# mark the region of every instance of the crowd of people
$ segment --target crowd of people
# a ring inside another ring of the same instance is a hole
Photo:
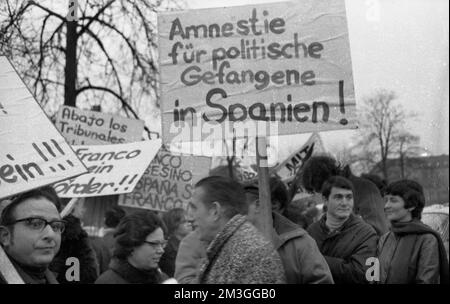
[[[180,284],[196,283],[201,284],[284,284],[449,284],[448,258],[440,235],[420,221],[425,202],[423,187],[413,180],[402,180],[380,186],[366,177],[354,176],[348,166],[342,167],[330,156],[313,156],[306,163],[290,190],[277,176],[269,178],[273,225],[269,239],[260,230],[262,204],[259,199],[259,186],[257,182],[240,183],[225,176],[208,176],[196,183],[191,202],[187,210],[176,208],[162,214],[148,210],[141,210],[128,214],[118,207],[106,212],[105,223],[107,230],[103,237],[89,237],[83,229],[79,219],[72,214],[61,218],[61,202],[53,189],[48,186],[21,194],[12,199],[1,211],[0,226],[0,244],[24,283],[37,284],[68,283],[125,284],[160,284],[173,277]],[[312,221],[299,221],[292,204],[297,182],[307,191],[320,198],[324,205],[323,215],[311,217]],[[74,257],[79,260],[79,276],[67,274],[74,269],[65,261]],[[369,261],[377,261],[375,271]],[[7,282],[0,274],[0,282]]]

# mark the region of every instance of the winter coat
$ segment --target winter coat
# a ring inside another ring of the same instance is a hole
[[[393,223],[392,230],[381,237],[378,246],[378,254],[380,269],[380,284],[449,284],[449,275],[448,262],[444,246],[439,234],[419,221],[413,220],[412,222],[406,223]]]
[[[354,187],[354,213],[361,216],[364,221],[369,224],[375,229],[376,233],[380,236],[386,233],[388,230],[389,225],[385,215],[384,208],[385,203],[376,185],[369,180],[351,175],[349,178]]]
[[[182,239],[179,246],[176,258],[175,265],[175,273],[174,275],[177,281],[181,284],[187,284],[194,283],[200,269],[202,261],[206,256],[206,250],[209,244],[201,240],[199,234],[197,230],[195,230]]]
[[[98,264],[95,252],[92,247],[87,233],[82,228],[80,220],[71,214],[63,218],[66,222],[66,228],[62,235],[61,246],[59,251],[52,262],[49,267],[50,270],[57,274],[57,279],[60,284],[85,284],[94,283],[99,274]],[[66,277],[66,272],[73,273],[69,268],[74,267],[73,263],[66,264],[67,259],[71,257],[78,259],[80,272],[79,281],[68,281]]]
[[[167,276],[158,269],[154,269],[146,271],[138,269],[134,267],[126,261],[120,260],[116,258],[113,258],[110,265],[110,268],[99,277],[95,282],[95,284],[159,284],[168,278]]]
[[[178,249],[180,244],[180,240],[176,237],[172,235],[168,240],[167,246],[165,247],[164,252],[159,262],[159,266],[163,272],[169,276],[170,277],[174,277],[175,269],[175,263]]]
[[[207,257],[200,269],[197,282],[211,284],[259,284],[282,283],[286,282],[283,266],[280,258],[278,254],[271,243],[263,237],[257,229],[242,215],[235,215],[215,237],[210,244],[207,250]]]
[[[274,229],[272,237],[273,243],[282,260],[288,284],[334,284],[328,264],[320,252],[314,239],[303,229],[278,213],[273,213],[273,221]]]
[[[352,214],[342,226],[341,228],[331,233],[326,225],[326,213],[320,220],[312,224],[307,230],[311,237],[315,239],[320,251],[324,256],[330,268],[334,280],[336,284],[355,284],[368,283],[365,276],[367,268],[366,263],[367,259],[375,257],[377,248],[378,237],[374,229],[368,224],[358,217]]]

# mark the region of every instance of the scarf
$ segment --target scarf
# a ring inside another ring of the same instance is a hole
[[[200,267],[199,275],[197,279],[199,283],[203,282],[204,277],[212,263],[217,256],[220,252],[222,248],[227,241],[234,233],[240,226],[246,222],[246,217],[242,215],[238,214],[229,220],[222,230],[217,234],[208,247],[206,253],[207,257],[207,261]]]
[[[337,230],[344,225],[344,224],[348,219],[349,218],[339,219],[328,213],[327,214],[326,221],[326,225],[330,232],[333,232]]]
[[[415,220],[408,222],[391,222],[391,230],[396,236],[405,237],[400,248],[397,249],[401,252],[409,253],[410,255],[408,258],[402,257],[398,260],[399,269],[408,269],[408,265],[412,262],[411,257],[418,235],[429,234],[434,235],[438,242],[439,252],[440,278],[440,284],[449,284],[449,266],[446,251],[442,240],[440,234],[428,226],[417,220]],[[410,277],[406,270],[403,275]],[[393,274],[397,277],[401,277],[401,274]]]
[[[157,284],[161,283],[162,279],[158,269],[145,270],[138,269],[131,265],[128,261],[115,258],[111,261],[110,268],[112,270],[118,274],[126,281],[132,284]]]

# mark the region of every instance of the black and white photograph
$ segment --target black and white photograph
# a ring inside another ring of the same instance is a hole
[[[449,285],[449,1],[438,0],[0,0],[0,284],[147,285],[157,303],[220,303],[224,301],[286,303],[307,286],[291,288],[293,284],[324,284],[368,290],[387,285]],[[330,288],[313,289],[315,298]]]

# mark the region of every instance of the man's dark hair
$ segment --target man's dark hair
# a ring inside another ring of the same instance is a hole
[[[284,183],[279,177],[273,176],[271,176],[269,181],[271,194],[271,200],[273,205],[273,202],[278,201],[280,204],[282,210],[286,209],[289,203],[289,196],[288,191],[285,184]]]
[[[126,215],[126,213],[122,208],[118,207],[115,207],[105,212],[105,219],[104,224],[105,222],[106,227],[111,228],[116,228],[122,218]]]
[[[182,208],[173,208],[168,211],[162,215],[162,218],[166,226],[168,233],[169,237],[170,236],[176,231],[180,224],[184,223],[186,213],[184,209]]]
[[[209,176],[197,182],[194,188],[202,188],[205,193],[203,199],[208,208],[213,202],[217,202],[225,209],[224,214],[227,218],[231,218],[237,214],[247,214],[248,210],[248,206],[246,202],[246,197],[245,192],[241,184],[229,178],[221,176]]]
[[[14,214],[17,207],[26,200],[32,198],[43,198],[47,199],[54,204],[59,212],[61,211],[61,203],[59,198],[54,189],[50,186],[47,186],[36,189],[20,194],[14,198],[12,200],[2,211],[0,221],[0,225],[6,226],[15,221]]]
[[[333,176],[340,175],[342,170],[339,165],[335,159],[329,156],[313,156],[304,164],[302,172],[302,183],[305,189],[309,192],[320,192],[324,183],[328,179]]]
[[[333,176],[324,182],[324,183],[321,190],[322,195],[327,199],[328,199],[330,194],[333,187],[338,188],[349,190],[351,190],[354,194],[354,189],[353,185],[351,181],[344,177],[338,176]]]
[[[276,176],[271,176],[269,182],[270,189],[271,195],[271,199],[272,205],[274,201],[278,201],[282,210],[285,210],[290,203],[288,191],[285,184],[280,178]],[[250,194],[259,197],[258,182],[252,182],[243,185],[245,191],[248,195]]]
[[[415,207],[411,212],[412,218],[417,219],[421,219],[421,215],[425,204],[425,199],[424,195],[423,188],[420,184],[412,180],[403,179],[392,183],[388,185],[385,191],[384,195],[389,195],[400,196],[404,201],[404,208],[406,209],[411,207]]]
[[[164,232],[165,228],[163,222],[153,211],[146,210],[142,210],[123,217],[116,229],[114,235],[115,239],[114,256],[122,260],[126,260],[133,251],[135,247],[142,245],[146,239],[148,235],[155,231],[157,228],[161,228]]]

